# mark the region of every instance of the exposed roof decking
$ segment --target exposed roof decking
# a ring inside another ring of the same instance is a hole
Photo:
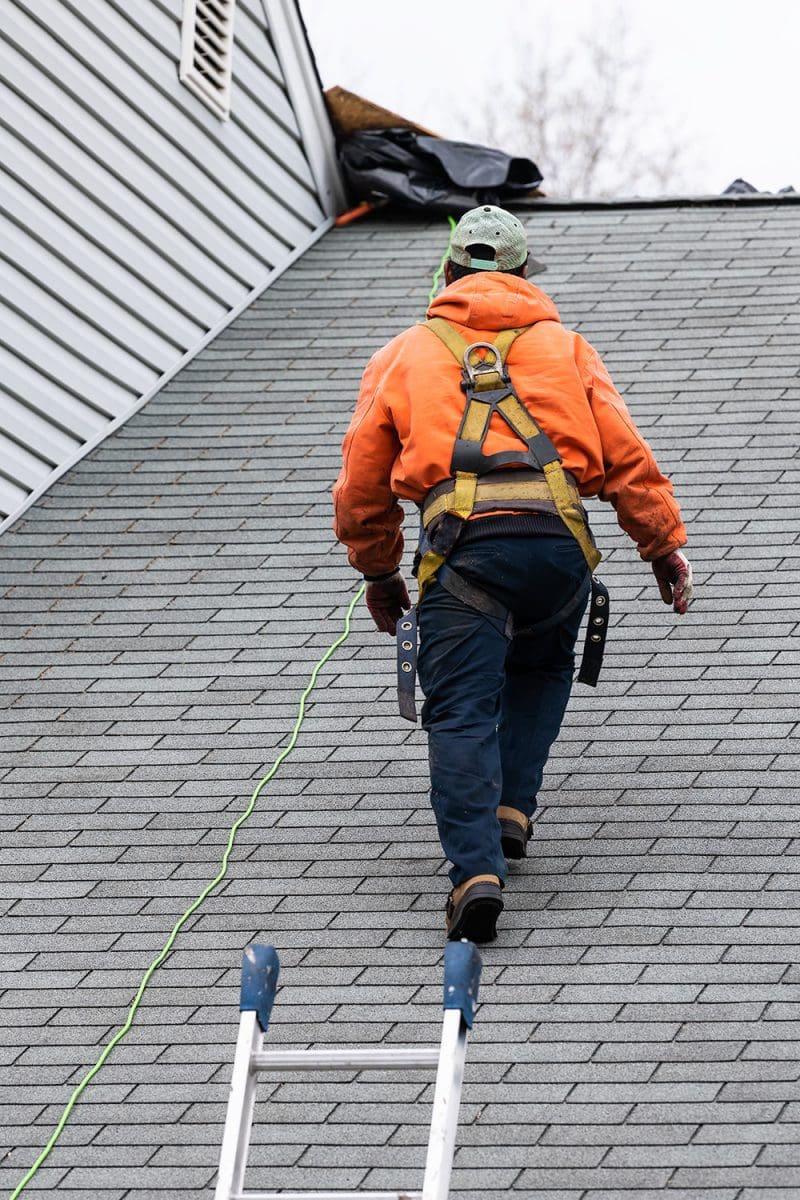
[[[550,267],[540,282],[601,353],[683,502],[699,596],[689,618],[675,620],[606,508],[592,507],[615,619],[599,691],[577,687],[550,767],[531,857],[512,874],[499,943],[484,950],[482,1005],[470,1045],[453,1195],[474,1200],[517,1194],[543,1200],[772,1199],[800,1186],[795,864],[800,812],[796,791],[797,618],[800,206],[538,211],[527,214],[533,252]],[[0,793],[3,797],[2,1048],[8,1139],[0,1179],[10,1191],[42,1148],[74,1086],[121,1023],[140,979],[180,914],[216,872],[229,827],[287,735],[312,664],[337,634],[356,581],[331,538],[329,492],[362,366],[373,349],[421,315],[446,234],[446,223],[374,220],[328,234],[149,404],[58,483],[0,539],[0,593],[3,603]],[[235,1036],[240,953],[247,940],[272,941],[283,963],[271,1043],[437,1040],[445,871],[427,804],[424,739],[395,715],[392,649],[359,609],[351,639],[324,671],[300,741],[241,832],[227,883],[207,901],[153,980],[133,1029],[75,1108],[63,1137],[36,1179],[40,1194],[111,1200],[211,1195]],[[336,1075],[324,1083],[284,1082],[260,1111],[248,1186],[419,1186],[431,1087],[424,1073],[399,1081],[372,1072],[351,1090]]]

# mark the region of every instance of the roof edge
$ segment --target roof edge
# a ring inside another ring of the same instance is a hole
[[[339,165],[333,130],[321,86],[320,76],[297,0],[260,0],[267,21],[271,43],[282,68],[287,92],[302,138],[302,146],[316,184],[320,203],[326,216],[334,217],[347,207],[346,190]]]
[[[645,208],[709,207],[716,206],[751,206],[800,203],[800,193],[788,193],[717,194],[693,196],[638,197],[603,199],[579,199],[521,198],[509,203],[509,207],[531,209],[566,210],[574,209],[589,210]]]
[[[123,425],[161,390],[235,319],[258,298],[315,243],[334,226],[334,217],[328,217],[283,261],[277,266],[234,307],[174,364],[128,409],[106,425],[92,438],[80,446],[73,455],[55,468],[26,498],[22,505],[0,522],[0,536],[12,527],[44,493],[48,491],[61,477]]]

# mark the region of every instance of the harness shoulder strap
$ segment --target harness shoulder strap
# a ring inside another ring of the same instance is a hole
[[[532,326],[522,326],[501,331],[492,342],[501,354],[504,364],[509,350],[515,339]]]
[[[463,366],[463,358],[469,344],[445,318],[435,317],[425,321],[422,325],[436,335],[451,352],[458,362]]]
[[[464,357],[470,345],[458,332],[449,321],[440,317],[434,317],[427,320],[422,324],[437,336],[450,351],[462,367],[464,366]],[[500,354],[503,363],[505,363],[509,348],[517,338],[532,326],[523,326],[500,331],[492,343]]]
[[[542,432],[531,414],[518,397],[505,368],[506,357],[513,341],[532,326],[516,327],[499,331],[493,342],[468,343],[448,320],[436,316],[423,323],[447,348],[462,368],[462,385],[466,394],[466,403],[454,450],[451,468],[455,479],[452,514],[462,521],[468,520],[474,509],[479,474],[521,459],[515,452],[504,452],[486,457],[482,452],[492,414],[495,410],[515,434],[526,444],[527,452],[522,458],[543,472],[555,506],[566,526],[580,545],[590,569],[594,570],[601,557],[593,543],[580,506],[572,496],[562,468],[560,455],[549,437]],[[433,553],[422,561],[429,577],[433,576],[443,560],[433,564]],[[489,356],[494,350],[494,362],[482,360],[479,351],[482,347]]]
[[[545,464],[543,469],[548,486],[561,518],[581,548],[590,570],[593,572],[601,560],[602,556],[593,543],[583,514],[578,507],[570,493],[564,472],[559,460]]]
[[[561,458],[551,440],[543,433],[530,413],[517,397],[505,366],[505,356],[513,342],[531,326],[516,327],[500,331],[493,343],[474,343],[470,346],[451,324],[442,318],[432,318],[426,326],[438,336],[462,366],[462,384],[467,400],[455,447],[451,468],[457,480],[467,474],[476,476],[520,458],[514,451],[485,457],[483,449],[492,413],[496,412],[510,429],[527,447],[526,459],[530,465],[542,469],[544,465]],[[474,501],[474,491],[469,502],[467,489],[462,482],[455,511],[465,518],[471,514]],[[477,350],[486,347],[487,360],[481,360]],[[490,356],[491,351],[495,352],[494,364]]]

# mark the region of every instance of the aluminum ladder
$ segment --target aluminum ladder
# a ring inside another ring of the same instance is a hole
[[[279,969],[279,959],[273,947],[254,944],[245,949],[242,968],[239,1030],[214,1200],[447,1200],[452,1167],[468,1034],[475,1016],[482,961],[474,944],[465,940],[448,942],[445,948],[443,1022],[440,1046],[290,1049],[266,1051],[262,1048],[276,992]],[[257,1074],[262,1071],[319,1072],[329,1070],[403,1069],[437,1065],[431,1125],[422,1192],[394,1191],[244,1191],[244,1180],[254,1108]]]

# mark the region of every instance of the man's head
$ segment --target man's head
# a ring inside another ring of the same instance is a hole
[[[449,259],[446,264],[446,279],[448,283],[465,275],[489,270],[525,276],[528,262],[527,238],[523,225],[513,214],[497,206],[485,205],[469,211],[461,218],[452,234]]]

